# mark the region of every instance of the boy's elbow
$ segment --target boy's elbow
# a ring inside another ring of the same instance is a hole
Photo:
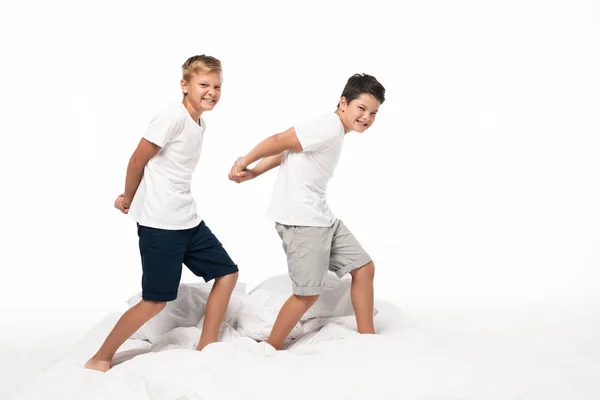
[[[299,152],[301,152],[302,148],[296,136],[295,132],[288,130],[288,131],[274,135],[272,137],[276,148],[282,152],[288,150]]]
[[[272,141],[276,144],[282,145],[285,141],[285,134],[283,133],[279,133],[271,136]]]
[[[271,141],[272,147],[275,151],[280,152],[284,152],[282,151],[288,150],[287,145],[286,137],[283,133],[279,133],[271,136]]]

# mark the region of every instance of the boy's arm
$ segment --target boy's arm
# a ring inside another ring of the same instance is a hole
[[[144,138],[142,138],[136,149],[130,159],[128,164],[126,177],[125,190],[123,197],[123,206],[125,209],[129,209],[130,205],[142,179],[144,168],[147,163],[161,148],[161,147],[151,142]]]
[[[241,183],[248,180],[253,179],[274,168],[280,165],[286,152],[281,152],[281,153],[271,156],[262,159],[254,168],[236,172],[234,164],[229,174],[229,179],[238,183]]]
[[[247,154],[246,156],[238,158],[234,167],[236,172],[244,171],[248,166],[261,159],[278,155],[287,150],[298,152],[304,151],[297,136],[294,128],[292,127],[284,132],[273,135],[262,141]],[[266,163],[262,165],[267,167],[271,163]],[[261,172],[265,173],[266,169]],[[272,168],[277,165],[273,165]]]
[[[280,165],[283,159],[285,152],[284,151],[278,154],[264,158],[253,168],[251,170],[254,176],[255,177],[259,176],[268,171]]]

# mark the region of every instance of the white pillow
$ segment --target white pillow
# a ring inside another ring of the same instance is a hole
[[[246,296],[245,300],[242,304],[239,312],[237,330],[242,336],[246,336],[256,340],[267,341],[274,324],[281,306],[280,304],[274,302],[269,292],[259,289]],[[304,332],[300,323],[298,323],[287,337],[287,340],[292,340],[302,335]]]
[[[301,319],[303,321],[318,317],[337,317],[354,315],[354,311],[351,300],[351,277],[339,278],[333,272],[328,271],[325,283],[325,289],[315,304],[305,313]],[[293,293],[292,282],[287,274],[282,274],[267,279],[250,291],[250,295],[258,290],[262,290],[267,291],[278,308],[280,308]],[[374,308],[374,317],[378,311]]]
[[[236,284],[234,288],[234,292],[239,292],[244,293],[246,292],[247,284],[243,282],[236,282]],[[212,287],[214,284],[215,280],[214,279],[206,283],[200,282],[201,283],[196,283],[199,284],[206,285],[212,288]]]
[[[239,333],[231,324],[224,320],[220,327],[217,340],[219,342],[225,342],[233,340],[242,336]],[[200,335],[202,334],[205,316],[198,323],[196,327],[199,331]],[[198,342],[195,346],[197,347]]]
[[[212,288],[212,283],[183,283],[179,285],[177,300],[168,302],[164,310],[155,317],[146,323],[130,337],[136,339],[148,340],[152,343],[156,342],[167,332],[178,327],[187,327],[196,326],[206,312],[206,302]],[[244,291],[246,285],[243,283],[238,283],[231,297],[229,305],[224,319],[232,326],[237,326],[237,316],[245,295]],[[142,299],[140,292],[126,301],[131,308]]]

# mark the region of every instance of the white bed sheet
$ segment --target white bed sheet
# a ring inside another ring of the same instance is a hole
[[[87,397],[85,388],[100,384],[104,378],[98,373],[84,369],[83,365],[99,348],[112,328],[123,313],[111,313],[101,320],[68,351],[57,361],[32,378],[29,382],[18,389],[8,398],[39,399],[83,399]],[[114,360],[115,366],[136,356],[150,351],[151,345],[148,341],[128,339],[119,349]]]
[[[393,304],[385,302],[376,302],[380,314],[375,318],[378,335],[357,335],[353,317],[314,321],[313,329],[322,328],[297,340],[287,351],[277,352],[265,343],[259,343],[247,338],[233,338],[227,342],[211,345],[201,352],[183,348],[149,353],[150,343],[138,340],[128,340],[119,351],[115,360],[118,364],[105,374],[86,370],[81,366],[98,348],[118,318],[120,314],[109,315],[76,344],[70,352],[10,398],[15,400],[53,398],[64,400],[75,399],[226,399],[252,398],[269,399],[388,398],[431,400],[451,399],[456,400],[515,400],[520,398],[509,389],[478,373],[477,368],[467,365],[454,354],[443,349],[438,343]]]
[[[112,313],[103,318],[98,324],[91,329],[89,333],[79,340],[69,352],[55,364],[73,365],[77,366],[82,365],[97,351],[120,317],[123,313]],[[143,340],[129,339],[118,350],[113,361],[115,365],[119,364],[136,356],[137,355],[146,353],[150,351],[151,345],[149,342]]]

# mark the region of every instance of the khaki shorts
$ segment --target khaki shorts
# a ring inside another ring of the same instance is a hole
[[[351,232],[340,220],[336,220],[331,227],[295,226],[283,225],[276,222],[276,229],[283,242],[283,248],[287,255],[289,275],[293,283],[293,294],[304,296],[323,294],[328,269],[334,272],[340,279],[348,273],[363,266],[371,261],[371,257],[365,251]]]

